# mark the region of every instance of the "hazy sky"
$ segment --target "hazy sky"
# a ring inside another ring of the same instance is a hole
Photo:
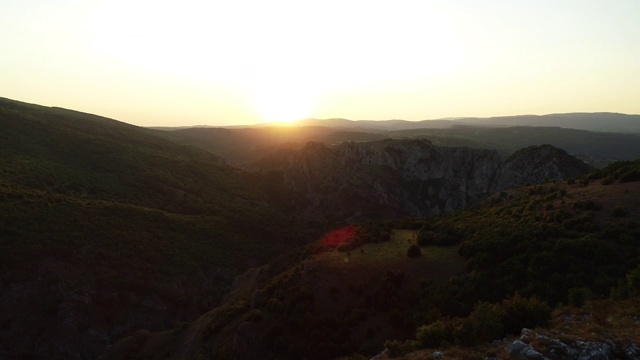
[[[448,1],[374,0],[296,0],[120,1],[4,0],[0,6],[0,96],[17,100],[90,112],[138,125],[232,125],[301,118],[397,119],[416,120],[452,117],[607,111],[640,114],[640,0],[452,0]]]

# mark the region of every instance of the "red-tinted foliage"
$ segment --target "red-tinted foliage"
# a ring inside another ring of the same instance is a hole
[[[344,227],[326,234],[322,239],[322,243],[326,245],[333,246],[337,246],[349,242],[353,237],[356,233],[358,229],[356,226],[352,225],[350,226]]]

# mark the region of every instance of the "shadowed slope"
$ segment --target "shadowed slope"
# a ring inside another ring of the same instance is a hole
[[[195,317],[217,303],[238,271],[264,261],[293,242],[286,230],[296,231],[295,226],[269,207],[259,193],[245,183],[243,173],[221,164],[219,158],[202,150],[179,145],[155,136],[153,131],[92,115],[0,99],[0,306],[0,356],[46,358],[53,356],[72,358],[95,357],[113,340],[139,328],[158,330]],[[295,241],[304,241],[300,235]]]

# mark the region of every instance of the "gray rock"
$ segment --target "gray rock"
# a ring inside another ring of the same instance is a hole
[[[522,328],[521,331],[520,341],[524,342],[524,343],[528,344],[531,342],[533,335],[533,334],[532,330],[526,328]]]
[[[640,347],[636,344],[631,344],[629,345],[624,347],[623,351],[624,357],[625,360],[635,360],[640,359]]]
[[[323,222],[350,218],[356,215],[367,218],[432,215],[460,209],[480,201],[490,194],[521,185],[573,177],[590,170],[589,166],[559,149],[549,146],[531,147],[517,152],[506,160],[495,150],[435,146],[427,140],[394,140],[357,143],[347,142],[332,147],[327,145],[311,142],[300,149],[289,149],[271,155],[255,166],[258,170],[279,170],[282,174],[280,189],[290,194],[291,201],[298,209],[298,216]]]
[[[566,344],[557,339],[555,339],[550,342],[549,347],[549,354],[559,357],[566,357],[573,358],[578,357],[579,351],[574,349]]]
[[[432,355],[432,359],[437,360],[439,360],[443,358],[443,356],[442,352],[434,352]]]
[[[581,351],[576,360],[609,360],[610,356],[612,353],[612,346],[608,344],[604,343],[590,342],[585,342],[581,347]]]
[[[508,345],[507,350],[510,355],[515,356],[519,356],[525,349],[530,348],[528,345],[521,341],[517,340],[512,343]]]
[[[530,347],[523,349],[521,355],[524,359],[531,360],[544,360],[546,359],[541,353]]]
[[[522,341],[520,340],[516,340],[508,346],[507,349],[508,352],[511,357],[529,360],[544,360],[548,359],[544,355]],[[531,332],[530,330],[527,332],[525,332],[525,335],[530,336]]]
[[[384,349],[383,351],[372,358],[369,360],[380,360],[386,357],[387,352],[388,354],[388,349]]]

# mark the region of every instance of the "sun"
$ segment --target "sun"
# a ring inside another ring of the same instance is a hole
[[[254,92],[254,99],[255,109],[262,120],[268,122],[291,122],[309,117],[313,109],[313,96],[306,91],[295,86],[287,87],[282,87],[274,86],[272,87],[262,87]]]

